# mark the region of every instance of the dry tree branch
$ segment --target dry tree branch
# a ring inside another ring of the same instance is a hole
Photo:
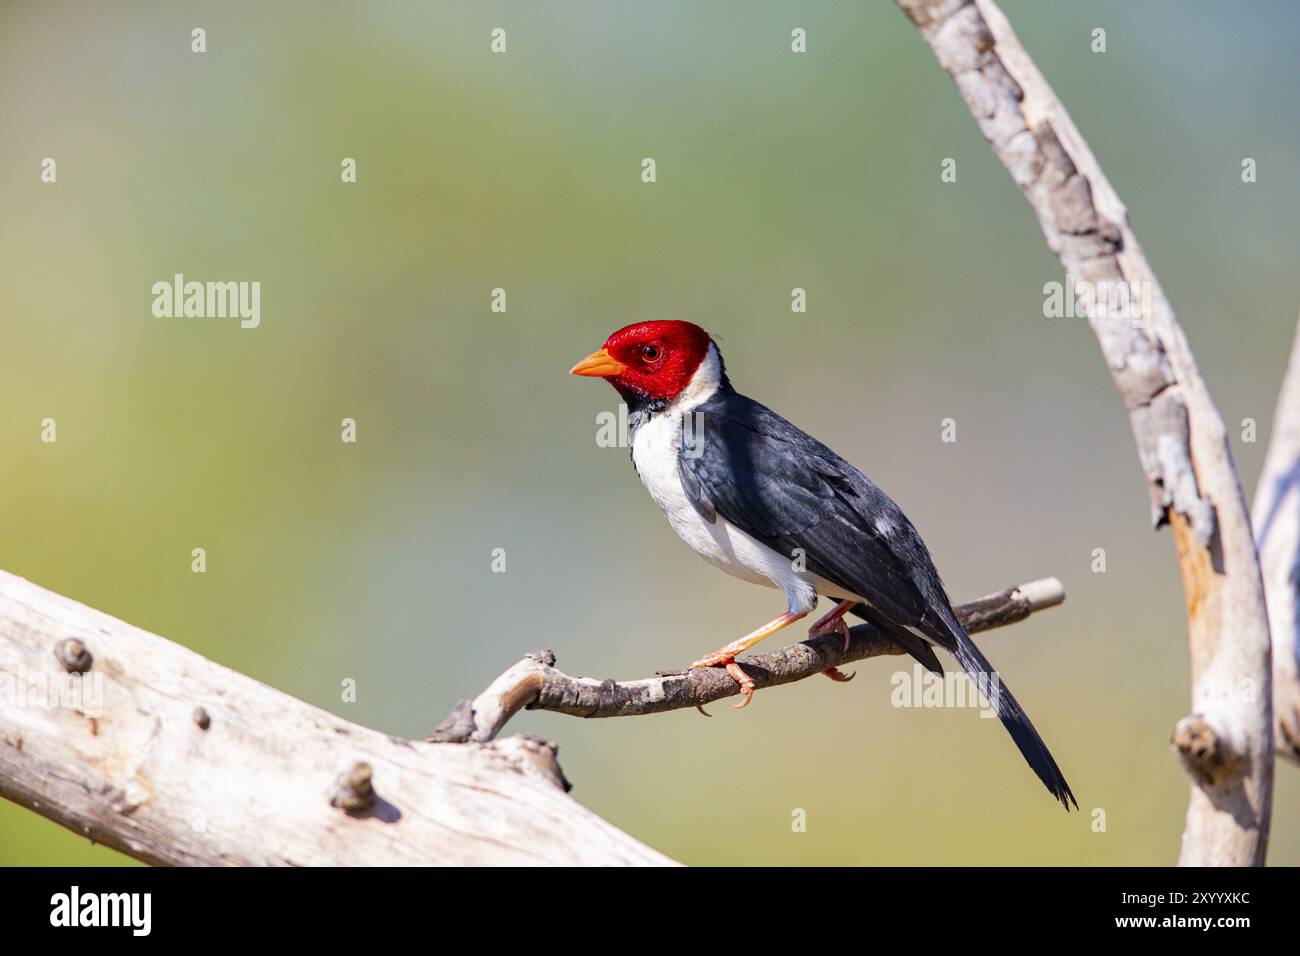
[[[591,718],[646,715],[703,705],[739,694],[738,684],[722,668],[701,668],[661,673],[657,677],[623,682],[572,677],[554,668],[555,656],[549,651],[532,652],[499,676],[475,700],[462,700],[443,723],[428,736],[431,741],[483,742],[492,741],[512,716],[522,709],[538,709]],[[847,649],[841,636],[829,635],[786,646],[769,653],[746,657],[740,661],[759,689],[793,682],[820,674],[830,668],[871,657],[906,653],[900,646],[869,623],[851,627],[851,639]],[[1033,613],[1062,603],[1065,590],[1056,578],[1046,578],[1003,591],[955,608],[958,618],[970,633],[1016,623]]]
[[[571,678],[551,668],[544,657],[524,658],[475,701],[452,714],[475,722],[467,733],[443,733],[441,740],[469,741],[461,745],[405,740],[354,724],[217,664],[177,644],[0,571],[0,794],[88,838],[150,863],[193,865],[367,865],[470,864],[655,865],[673,862],[572,801],[552,743],[527,735],[495,739],[508,718],[526,704],[586,716],[652,713],[736,694],[736,682],[717,668],[620,684]],[[902,652],[869,626],[860,626],[847,653],[840,638],[831,636],[744,661],[760,687],[793,681],[862,657]],[[958,611],[971,631],[1009,624],[1064,600],[1061,583],[1049,578],[968,604]]]
[[[1193,712],[1176,726],[1173,742],[1193,783],[1179,863],[1186,865],[1261,865],[1265,858],[1271,809],[1273,762],[1269,630],[1255,545],[1244,498],[1222,421],[1199,374],[1190,347],[1131,228],[1125,208],[1065,110],[992,0],[896,0],[952,79],[989,144],[1032,206],[1050,248],[1059,258],[1082,303],[1129,415],[1157,526],[1172,524],[1188,610]],[[1090,293],[1099,288],[1136,289],[1137,319],[1104,318]]]
[[[568,796],[553,745],[527,735],[459,747],[406,740],[351,723],[204,658],[189,649],[0,571],[0,795],[95,841],[149,863],[189,865],[653,865],[673,862],[604,821]]]
[[[1275,743],[1278,755],[1300,762],[1300,329],[1298,325],[1288,367],[1278,397],[1267,454],[1254,498],[1253,517],[1268,608],[1273,645],[1273,698]]]

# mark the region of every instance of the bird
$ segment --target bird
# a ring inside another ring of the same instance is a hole
[[[632,462],[641,481],[678,536],[709,563],[737,578],[783,591],[787,610],[762,626],[693,662],[691,668],[724,667],[740,687],[742,709],[750,703],[756,686],[735,659],[748,648],[813,612],[821,596],[835,601],[835,607],[811,626],[808,636],[849,635],[846,613],[867,620],[889,635],[930,671],[943,673],[934,647],[952,654],[996,713],[1031,769],[1067,811],[1078,803],[1054,758],[1021,706],[958,620],[927,546],[899,506],[855,466],[778,414],[734,389],[715,339],[700,326],[684,320],[654,320],[631,324],[609,335],[602,347],[573,365],[572,375],[606,379],[626,403]],[[838,681],[848,679],[833,668],[827,674]]]

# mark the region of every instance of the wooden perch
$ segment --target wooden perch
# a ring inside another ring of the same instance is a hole
[[[443,734],[464,744],[409,741],[356,725],[248,678],[179,645],[0,571],[0,794],[98,843],[153,864],[250,865],[490,864],[665,865],[673,862],[597,817],[569,797],[553,744],[528,735],[494,739],[510,716],[526,705],[586,716],[652,713],[735,695],[736,683],[719,668],[624,683],[568,677],[551,668],[546,657],[524,658],[471,705],[461,705],[444,727],[469,717],[469,730]],[[802,679],[836,664],[902,651],[868,625],[861,625],[846,652],[837,636],[743,660],[760,687]],[[969,630],[980,630],[1011,623],[1064,600],[1060,582],[1050,579],[1000,593],[957,609]]]
[[[492,741],[508,720],[521,709],[540,709],[589,718],[648,715],[703,705],[739,694],[739,686],[723,668],[702,668],[660,673],[655,677],[625,682],[572,677],[554,668],[555,656],[550,650],[529,653],[495,680],[475,700],[462,700],[443,723],[428,736],[431,741]],[[772,652],[739,659],[759,690],[804,679],[838,666],[871,657],[906,653],[893,640],[868,623],[851,627],[848,647],[840,635],[828,635],[783,647]],[[968,632],[981,631],[1021,621],[1035,611],[1058,605],[1064,600],[1064,589],[1057,579],[1049,578],[1010,588],[954,609]]]
[[[989,144],[1032,206],[1050,248],[1059,258],[1087,316],[1128,412],[1157,525],[1172,523],[1188,609],[1193,711],[1179,726],[1173,741],[1190,774],[1192,786],[1180,860],[1183,865],[1263,865],[1271,812],[1273,761],[1269,628],[1251,524],[1225,428],[1199,372],[1185,336],[1130,226],[1126,209],[1065,110],[992,0],[896,0],[952,79]],[[1129,289],[1130,315],[1104,315],[1098,289]]]
[[[0,571],[0,794],[74,831],[148,863],[186,865],[357,865],[480,864],[647,865],[673,862],[597,817],[568,796],[553,745],[528,735],[459,747],[396,738],[346,721],[193,653],[189,649]]]

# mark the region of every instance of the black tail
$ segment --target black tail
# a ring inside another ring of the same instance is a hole
[[[957,622],[953,620],[948,628],[955,638],[955,645],[951,650],[957,660],[976,685],[980,693],[993,707],[1026,761],[1050,792],[1069,811],[1071,802],[1078,809],[1077,801],[1057,764],[1023,709],[988,661]]]

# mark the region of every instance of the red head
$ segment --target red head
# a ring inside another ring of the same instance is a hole
[[[670,403],[689,383],[707,354],[711,343],[710,335],[697,325],[683,321],[650,321],[627,326],[610,335],[603,347],[580,361],[570,370],[571,374],[605,378],[626,397],[630,395]]]

